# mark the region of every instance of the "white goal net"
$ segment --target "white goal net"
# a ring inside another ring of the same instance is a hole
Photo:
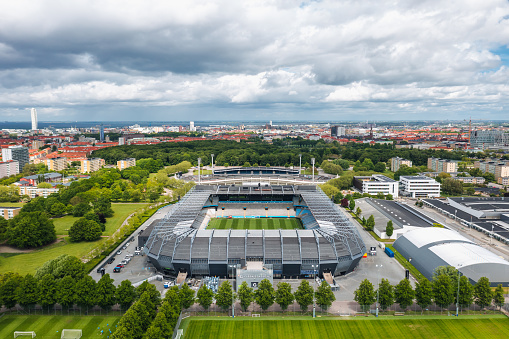
[[[82,330],[80,329],[63,329],[61,334],[61,338],[64,339],[77,339],[81,338],[82,334]]]
[[[36,333],[33,331],[15,331],[14,334],[14,338],[17,338],[19,336],[31,336],[32,338],[36,337]]]

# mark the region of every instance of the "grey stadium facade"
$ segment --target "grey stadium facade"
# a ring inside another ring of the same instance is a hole
[[[356,228],[346,217],[317,186],[293,186],[289,185],[275,186],[264,185],[252,186],[219,186],[197,185],[182,198],[154,227],[146,243],[144,250],[152,264],[160,271],[173,276],[185,271],[189,276],[213,276],[224,277],[228,276],[228,267],[233,264],[243,266],[249,261],[258,261],[266,264],[273,265],[274,277],[289,278],[303,277],[315,274],[331,273],[335,276],[347,274],[355,269],[366,250],[365,246]],[[239,202],[245,205],[269,202],[285,202],[288,206],[292,206],[297,216],[302,222],[304,229],[288,230],[257,230],[203,229],[203,221],[204,210],[217,209],[221,202]]]

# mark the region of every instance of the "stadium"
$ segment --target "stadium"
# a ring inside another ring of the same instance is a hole
[[[207,276],[228,277],[230,266],[245,267],[250,263],[270,266],[275,278],[294,278],[327,273],[335,276],[347,274],[355,268],[366,250],[365,246],[357,230],[346,217],[316,185],[268,185],[259,183],[255,185],[197,185],[184,196],[179,203],[175,204],[170,212],[155,224],[146,243],[144,250],[150,260],[157,269],[168,275],[175,276],[182,272],[190,276]]]

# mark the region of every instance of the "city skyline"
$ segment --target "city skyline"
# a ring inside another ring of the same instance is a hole
[[[469,119],[506,120],[509,100],[508,70],[509,4],[502,0],[466,3],[459,1],[440,2],[430,1],[395,2],[389,5],[374,1],[357,2],[331,1],[270,1],[261,3],[222,1],[204,4],[200,2],[149,2],[76,1],[71,5],[52,1],[36,4],[27,1],[0,4],[0,9],[5,17],[0,26],[0,120],[5,121],[30,121],[30,108],[36,107],[39,121],[136,121],[141,117],[146,121],[270,121],[375,121],[458,120]],[[40,17],[48,18],[42,25]]]

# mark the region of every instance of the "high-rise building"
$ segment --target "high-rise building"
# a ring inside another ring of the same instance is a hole
[[[346,131],[345,127],[337,126],[332,126],[331,129],[331,137],[338,137],[346,135]]]
[[[83,173],[87,173],[94,172],[98,170],[103,166],[105,165],[105,160],[100,158],[92,158],[88,159],[85,159],[81,160],[81,172]]]
[[[457,172],[457,168],[458,162],[453,160],[434,158],[433,156],[432,158],[428,158],[428,168],[432,170],[433,172],[437,172],[442,173],[440,172],[450,173]]]
[[[189,130],[189,131],[193,132],[196,131],[195,124],[194,126],[194,121],[190,121]]]
[[[476,131],[471,131],[470,133],[471,147],[477,147],[482,148],[492,146],[505,146],[509,144],[509,132],[501,130],[478,130]]]
[[[100,142],[104,142],[104,127],[102,123],[100,126]]]
[[[119,137],[118,142],[119,145],[124,145],[126,140],[126,138],[124,137]]]
[[[37,112],[35,108],[32,108],[31,111],[31,116],[32,130],[36,130],[38,129],[38,125]]]
[[[401,165],[405,165],[409,167],[412,167],[412,161],[398,157],[394,157],[390,159],[391,169],[391,171],[395,172],[399,170],[401,166]]]
[[[0,162],[0,178],[7,177],[13,175],[19,174],[19,165],[17,161],[13,160],[9,160],[9,161]]]
[[[29,157],[29,152],[28,148],[21,146],[11,146],[8,148],[3,148],[2,151],[2,157],[3,161],[15,160],[18,161],[19,165],[19,172],[22,172],[25,165],[29,163],[30,158]]]

